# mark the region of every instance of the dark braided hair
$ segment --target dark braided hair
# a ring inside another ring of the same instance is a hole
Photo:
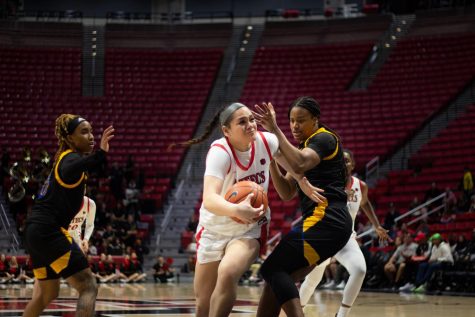
[[[54,161],[56,161],[60,154],[66,150],[72,148],[72,145],[68,142],[67,137],[69,135],[68,130],[68,124],[73,120],[79,117],[78,115],[68,114],[62,114],[55,120],[55,134],[58,139],[58,144],[59,148],[54,157]]]

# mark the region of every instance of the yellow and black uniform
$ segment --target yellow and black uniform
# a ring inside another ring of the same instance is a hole
[[[352,233],[352,220],[346,206],[347,196],[344,189],[346,182],[346,171],[343,154],[343,150],[338,138],[334,134],[322,127],[309,137],[300,147],[313,149],[319,156],[321,161],[317,166],[305,172],[305,176],[312,185],[324,190],[323,194],[327,200],[324,204],[316,204],[299,189],[299,195],[303,217],[302,221],[293,228],[281,241],[264,263],[261,270],[262,275],[271,286],[278,300],[282,304],[291,299],[300,297],[298,291],[294,284],[290,274],[298,270],[324,261],[338,252],[346,244]]]
[[[51,172],[37,196],[31,214],[26,221],[25,240],[26,248],[31,257],[35,278],[42,280],[47,279],[66,278],[88,267],[87,260],[78,246],[69,235],[67,229],[69,224],[81,207],[86,187],[87,171],[101,164],[105,158],[105,151],[99,150],[90,155],[84,155],[68,150],[60,155]]]

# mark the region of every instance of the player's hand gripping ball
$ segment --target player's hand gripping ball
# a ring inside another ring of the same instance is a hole
[[[237,204],[246,199],[247,196],[252,193],[251,203],[252,207],[257,208],[264,204],[264,210],[268,209],[268,198],[265,192],[263,187],[254,182],[250,181],[241,181],[236,183],[227,191],[225,195],[225,199],[230,202]],[[235,221],[239,223],[243,223],[241,220],[235,217],[230,217]],[[265,216],[261,216],[255,219],[256,221]]]

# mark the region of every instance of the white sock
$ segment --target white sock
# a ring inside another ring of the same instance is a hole
[[[351,307],[346,307],[340,306],[340,308],[338,312],[337,317],[344,317],[348,316],[349,313],[351,309]]]

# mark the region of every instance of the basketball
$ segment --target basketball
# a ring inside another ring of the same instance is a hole
[[[255,208],[257,208],[264,204],[264,209],[268,209],[268,199],[263,187],[254,182],[250,181],[241,181],[236,183],[227,191],[225,195],[225,199],[230,202],[237,204],[246,199],[247,196],[252,193],[254,195],[251,199],[251,205]],[[243,222],[234,217],[230,217],[237,222],[241,223]],[[255,219],[256,221],[259,219]]]

